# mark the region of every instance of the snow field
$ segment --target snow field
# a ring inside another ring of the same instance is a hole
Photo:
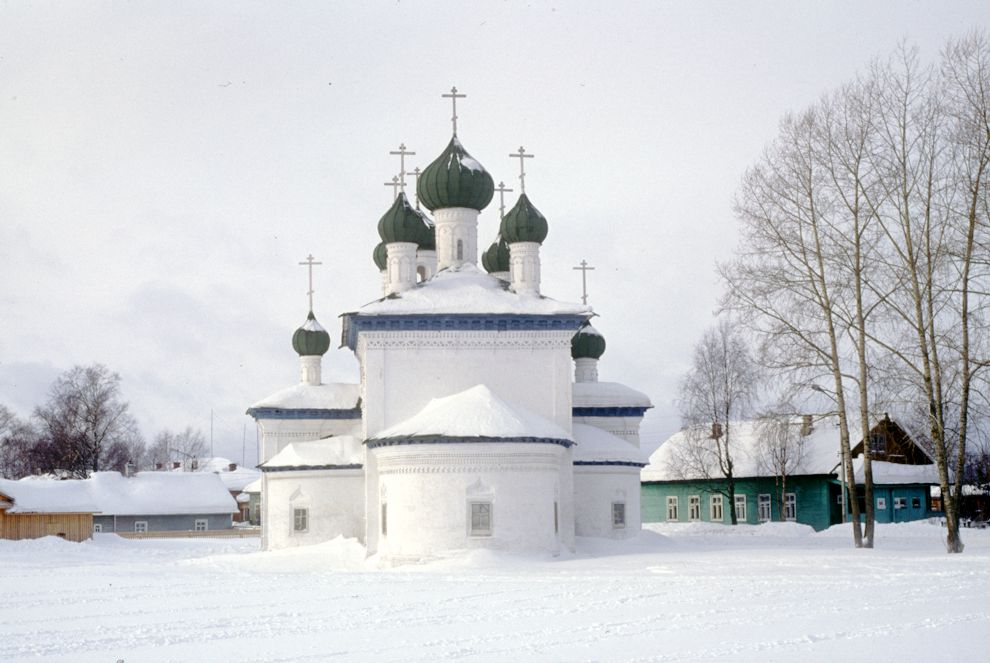
[[[654,661],[831,661],[846,656],[883,662],[962,658],[983,660],[990,642],[990,530],[964,531],[966,553],[950,557],[943,552],[940,527],[922,523],[879,526],[877,549],[854,551],[846,526],[817,534],[794,523],[732,527],[697,523],[649,526],[639,538],[626,542],[578,539],[578,553],[552,558],[509,556],[482,551],[412,567],[379,570],[356,541],[339,539],[323,545],[261,553],[256,539],[125,540],[109,534],[79,545],[55,539],[0,543],[0,661],[435,661],[439,660]]]

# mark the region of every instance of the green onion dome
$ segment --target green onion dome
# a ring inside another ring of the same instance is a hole
[[[422,204],[431,211],[438,209],[460,207],[481,210],[490,203],[494,193],[494,184],[493,179],[480,163],[468,154],[455,135],[442,154],[422,172],[417,181],[417,193]]]
[[[507,243],[506,243],[499,234],[491,245],[482,255],[482,265],[488,273],[505,272],[510,271],[510,251]]]
[[[429,251],[436,251],[436,240],[435,225],[431,219],[424,213],[420,210],[415,210],[422,220],[423,226],[420,237],[418,242],[420,250]]]
[[[522,194],[513,208],[506,214],[501,223],[500,232],[501,237],[509,244],[520,242],[530,242],[543,243],[548,233],[548,226],[546,218],[532,204],[526,194]]]
[[[375,246],[373,253],[373,259],[380,272],[383,271],[387,268],[387,251],[385,242],[381,242]]]
[[[421,217],[410,204],[404,193],[400,193],[396,198],[393,204],[378,222],[378,232],[384,243],[404,242],[419,243],[423,235],[423,222]]]
[[[585,323],[578,331],[572,339],[571,344],[571,355],[573,359],[586,358],[599,359],[603,354],[606,347],[606,343],[604,337],[589,323]]]
[[[328,333],[317,321],[312,311],[310,311],[304,324],[294,332],[292,339],[293,349],[301,356],[324,355],[330,347],[330,337]]]

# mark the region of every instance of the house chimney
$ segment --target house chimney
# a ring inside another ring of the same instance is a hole
[[[228,471],[231,472],[235,472],[237,469],[237,463],[230,463],[228,467]]]
[[[719,439],[723,434],[722,424],[718,422],[713,422],[711,428],[711,439]]]
[[[806,414],[802,416],[802,425],[800,433],[802,437],[806,437],[810,435],[813,430],[813,418],[811,414]]]

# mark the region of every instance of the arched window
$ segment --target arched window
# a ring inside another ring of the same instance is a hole
[[[456,260],[463,260],[463,241],[458,238],[456,246]]]

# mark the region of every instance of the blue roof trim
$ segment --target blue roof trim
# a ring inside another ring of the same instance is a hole
[[[341,316],[343,320],[342,345],[356,351],[357,339],[359,332],[382,331],[539,331],[553,330],[576,331],[591,315],[557,314],[545,315],[523,314],[456,314],[364,315],[357,313],[346,313]]]
[[[579,466],[617,466],[636,467],[641,468],[645,467],[648,463],[635,462],[629,461],[581,461],[575,460],[572,465]]]
[[[438,444],[494,443],[548,444],[570,447],[575,443],[571,440],[556,438],[526,437],[497,437],[475,436],[462,437],[450,436],[416,436],[414,437],[407,437],[376,439],[371,439],[366,441],[367,448],[372,449],[381,447],[411,445]]]
[[[652,408],[652,406],[631,406],[627,407],[572,407],[572,416],[577,417],[609,417],[644,416],[647,410]]]
[[[287,408],[265,407],[257,408],[249,408],[246,413],[256,419],[276,419],[287,420],[310,419],[341,420],[357,420],[362,418],[362,408],[343,409]]]
[[[348,464],[344,465],[322,465],[300,466],[288,466],[270,467],[260,466],[259,468],[263,473],[276,472],[301,471],[318,470],[358,470],[363,469],[363,464]]]

